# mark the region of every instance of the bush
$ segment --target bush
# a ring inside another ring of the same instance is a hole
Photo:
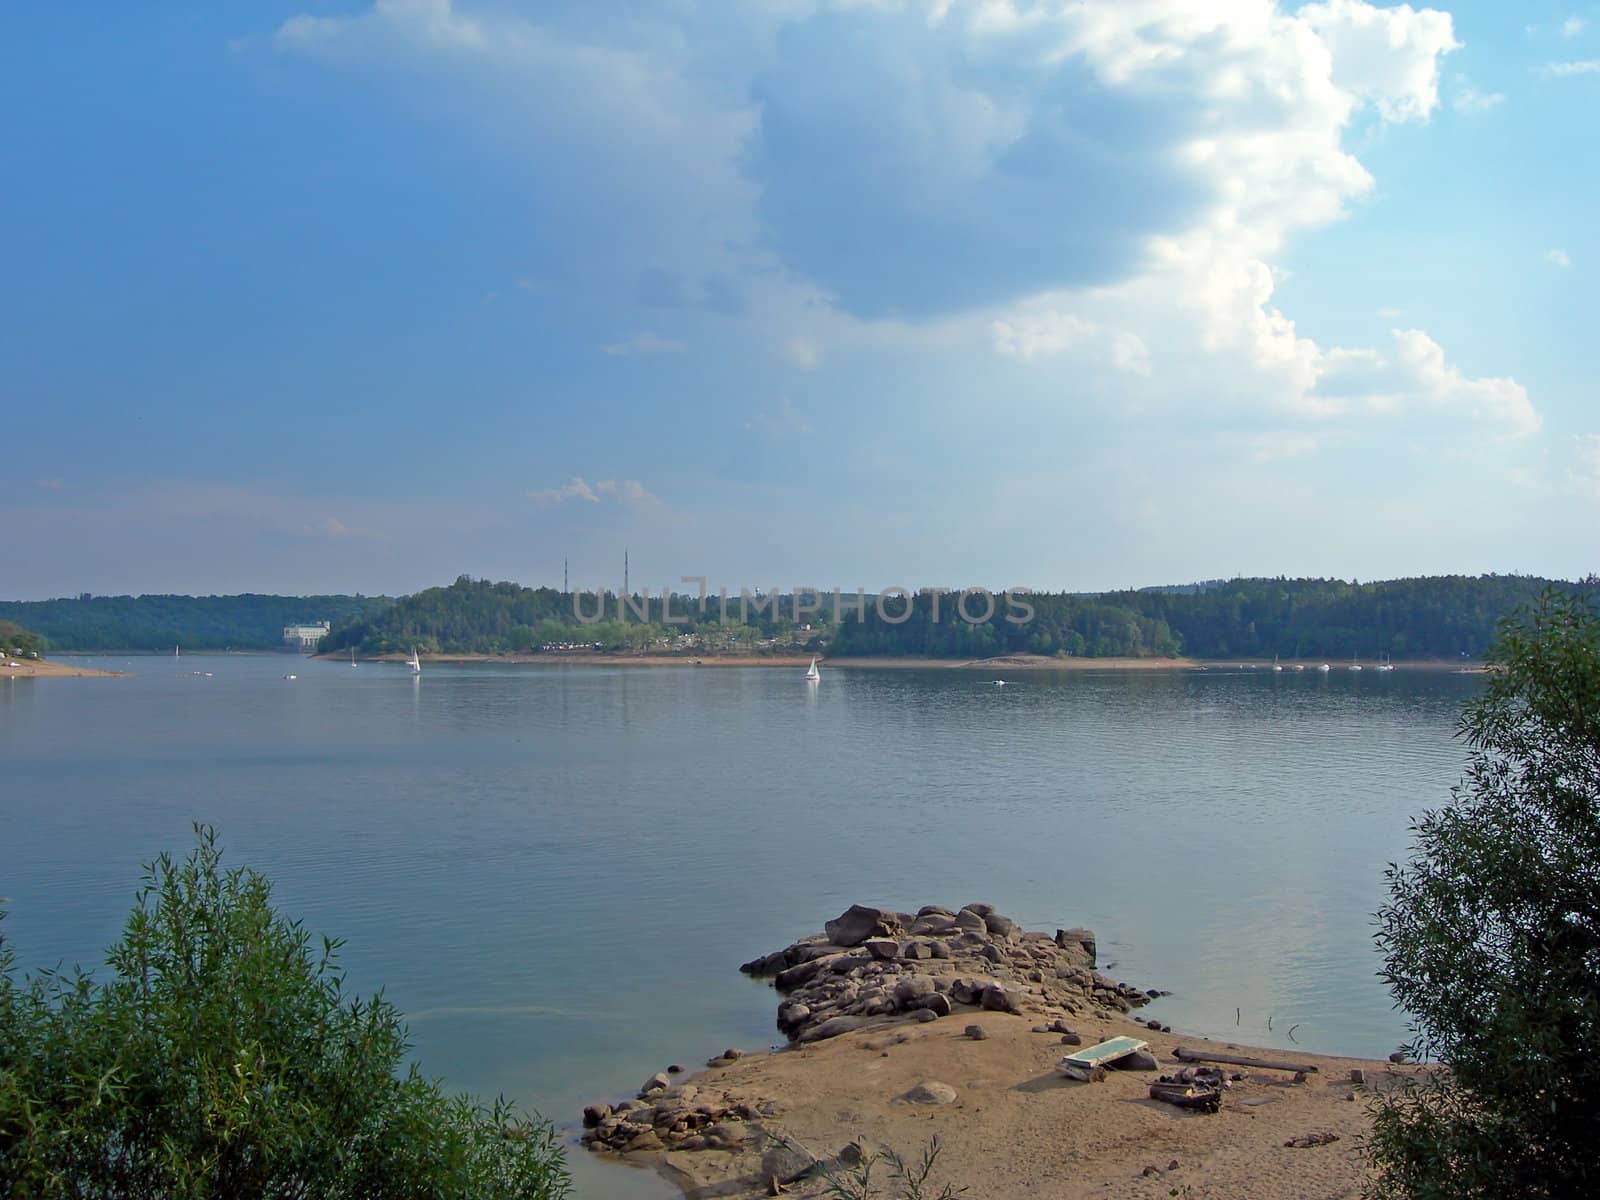
[[[1593,1137],[1593,1109],[1600,1096],[1600,617],[1589,600],[1570,593],[1548,593],[1501,628],[1492,660],[1496,666],[1481,697],[1466,707],[1459,727],[1470,748],[1469,769],[1450,806],[1421,817],[1410,863],[1389,869],[1390,900],[1378,915],[1385,979],[1414,1022],[1413,1055],[1437,1059],[1444,1068],[1414,1088],[1378,1103],[1370,1151],[1377,1173],[1370,1195],[1383,1198],[1561,1197],[1593,1195],[1600,1186],[1600,1142]]]
[[[216,1197],[317,1198],[372,1197],[560,1199],[568,1193],[568,1175],[553,1129],[537,1115],[524,1119],[500,1099],[489,1107],[446,1095],[402,1062],[409,1048],[398,1014],[382,997],[347,999],[336,959],[339,942],[324,939],[315,954],[305,929],[273,912],[268,881],[251,870],[222,870],[213,830],[196,826],[198,847],[181,865],[165,855],[146,867],[145,883],[118,943],[108,952],[112,980],[98,984],[88,974],[44,972],[17,985],[10,951],[0,944],[0,1196],[198,1200]]]

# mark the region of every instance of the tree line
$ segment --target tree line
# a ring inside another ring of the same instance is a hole
[[[336,625],[386,608],[394,602],[390,598],[340,595],[302,597],[250,594],[223,596],[143,595],[85,596],[41,601],[0,601],[0,618],[17,622],[47,640],[52,649],[60,651],[162,651],[177,645],[194,649],[278,649],[285,626],[327,620]]]

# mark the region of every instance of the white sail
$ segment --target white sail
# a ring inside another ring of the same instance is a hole
[[[814,656],[805,676],[807,680],[815,681],[820,680],[820,673]]]

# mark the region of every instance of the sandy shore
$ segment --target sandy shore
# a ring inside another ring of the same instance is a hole
[[[74,666],[44,659],[12,659],[8,657],[0,662],[0,678],[65,677],[122,677],[124,673]],[[13,667],[12,663],[20,664]]]
[[[1087,1043],[1125,1034],[1147,1041],[1167,1072],[1183,1066],[1171,1057],[1177,1046],[1313,1064],[1319,1069],[1298,1085],[1288,1073],[1255,1069],[1232,1087],[1216,1115],[1184,1111],[1148,1098],[1149,1072],[1111,1071],[1102,1083],[1069,1082],[1053,1069],[1066,1049],[1057,1035],[1032,1032],[1029,1018],[982,1012],[953,1020],[861,1031],[811,1045],[751,1056],[699,1073],[690,1083],[701,1091],[776,1098],[779,1111],[764,1127],[827,1161],[856,1138],[914,1159],[936,1135],[943,1146],[933,1181],[952,1185],[981,1200],[1202,1197],[1220,1200],[1329,1200],[1360,1195],[1367,1175],[1359,1149],[1368,1127],[1369,1090],[1401,1077],[1388,1063],[1248,1048],[1159,1033],[1118,1016],[1073,1022]],[[747,1137],[748,1149],[628,1155],[654,1167],[690,1198],[718,1196],[741,1200],[770,1194],[760,1159],[771,1142]],[[957,1093],[950,1103],[925,1105],[902,1099],[912,1088],[930,1080],[945,1083]],[[789,1183],[784,1194],[813,1200],[829,1195],[825,1180],[812,1178]],[[1327,1144],[1297,1147],[1285,1143],[1314,1134],[1337,1135]],[[980,1024],[989,1036],[978,1042],[962,1032],[968,1024]],[[1367,1085],[1351,1083],[1352,1068],[1364,1071]]]

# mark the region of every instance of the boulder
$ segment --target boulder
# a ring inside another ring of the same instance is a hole
[[[923,1105],[939,1105],[953,1103],[957,1097],[956,1089],[947,1084],[932,1079],[918,1083],[901,1097],[908,1103]]]
[[[956,914],[955,926],[964,931],[987,935],[987,926],[983,915],[975,912],[967,907]]]
[[[983,1026],[976,1024],[968,1024],[964,1030],[964,1035],[973,1040],[984,1040],[989,1036]]]
[[[901,951],[899,943],[893,939],[883,938],[870,938],[863,945],[873,958],[880,961],[890,961],[900,957]]]
[[[834,944],[844,947],[855,947],[874,937],[892,937],[904,931],[898,914],[889,910],[859,905],[853,905],[839,917],[825,923],[825,930],[828,937]]]
[[[995,911],[993,906],[985,903],[979,903],[975,902],[963,906],[963,911],[970,911],[975,913],[982,917],[986,917]]]
[[[1021,932],[1019,927],[1014,921],[997,913],[992,912],[984,916],[985,925],[990,935],[999,938],[1008,939]]]
[[[1058,929],[1054,939],[1057,945],[1064,950],[1086,957],[1087,961],[1083,965],[1093,967],[1096,963],[1096,938],[1092,931],[1080,927],[1070,929]]]
[[[919,941],[910,941],[901,948],[901,958],[909,960],[929,960],[936,956],[933,945],[927,942]]]
[[[1154,1055],[1147,1050],[1138,1050],[1106,1064],[1116,1070],[1129,1070],[1154,1071],[1159,1069],[1159,1065]]]
[[[980,1001],[982,1008],[988,1011],[1006,1012],[1020,1015],[1022,1010],[1021,993],[1014,989],[1006,987],[999,983],[991,983],[982,992]]]
[[[858,1029],[867,1024],[867,1019],[861,1016],[841,1015],[823,1021],[807,1028],[800,1035],[798,1040],[802,1043],[810,1043],[831,1038]]]
[[[794,1182],[814,1170],[818,1164],[817,1158],[807,1150],[792,1141],[778,1141],[763,1154],[761,1171],[762,1177],[773,1179],[784,1185]]]
[[[638,1094],[641,1099],[653,1092],[663,1090],[671,1086],[671,1081],[665,1073],[658,1072],[648,1079],[641,1088]]]
[[[932,915],[938,915],[953,918],[955,914],[952,910],[939,905],[924,905],[918,911],[916,916],[920,918]]]
[[[935,981],[931,977],[924,975],[907,975],[899,978],[895,984],[893,993],[896,1000],[905,1003],[919,997],[925,997],[936,993]]]
[[[918,1019],[925,1019],[920,1016],[920,1012],[930,1012],[936,1017],[948,1016],[952,1010],[949,998],[945,994],[934,992],[917,998],[914,1003],[919,1015]]]

